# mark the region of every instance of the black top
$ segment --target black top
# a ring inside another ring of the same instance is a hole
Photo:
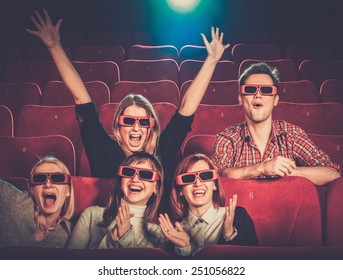
[[[238,234],[233,240],[225,242],[223,235],[221,233],[219,240],[218,239],[218,244],[225,245],[229,245],[252,246],[258,246],[258,241],[253,221],[252,220],[245,208],[238,206],[237,206],[235,210],[235,213],[233,225],[237,230]]]
[[[79,104],[75,106],[76,116],[79,122],[82,140],[90,165],[92,176],[100,178],[111,178],[115,177],[119,166],[126,156],[118,143],[107,133],[99,119],[98,113],[94,102],[89,103]],[[171,170],[173,160],[180,148],[188,132],[191,131],[191,126],[195,115],[184,117],[176,111],[169,122],[167,126],[161,134],[159,138],[157,150],[157,155],[160,159],[165,172],[166,182],[170,183],[173,175]]]

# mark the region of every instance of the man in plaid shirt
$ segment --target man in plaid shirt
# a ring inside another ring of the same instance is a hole
[[[340,176],[340,167],[331,161],[328,155],[317,147],[302,129],[284,121],[278,121],[272,120],[273,107],[278,105],[279,97],[277,93],[279,78],[277,69],[271,69],[266,63],[258,63],[251,66],[243,72],[238,81],[240,93],[238,97],[240,105],[242,105],[245,115],[246,122],[226,128],[223,132],[218,134],[214,142],[212,159],[214,163],[220,170],[222,176],[246,179],[254,178],[296,176],[306,177],[318,186],[327,184]]]

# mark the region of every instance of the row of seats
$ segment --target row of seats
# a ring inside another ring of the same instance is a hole
[[[202,60],[185,60],[179,66],[174,59],[144,60],[130,59],[124,61],[119,65],[112,61],[96,61],[91,62],[81,61],[73,61],[72,63],[80,75],[84,82],[98,80],[103,81],[111,89],[117,81],[134,81],[138,82],[164,80],[169,80],[174,81],[180,88],[186,81],[193,80],[203,64]],[[273,60],[264,60],[248,59],[239,64],[226,60],[219,61],[212,76],[212,81],[220,81],[237,80],[240,74],[252,64],[263,61],[278,69],[280,73],[280,81],[285,82],[303,80],[311,80],[319,90],[324,80],[333,79],[343,80],[343,61],[328,61],[308,60],[302,61],[298,69],[295,66],[293,61],[289,59]],[[16,62],[10,63],[3,69],[2,78],[2,82],[8,83],[21,82],[36,82],[40,87],[44,87],[48,81],[62,80],[53,61],[46,61],[44,62]]]
[[[314,186],[309,180],[301,177],[286,177],[281,179],[263,180],[242,180],[227,178],[221,178],[227,200],[234,194],[238,194],[238,204],[246,209],[254,222],[256,232],[260,247],[222,246],[212,246],[205,249],[193,257],[197,259],[241,259],[258,257],[262,259],[286,259],[324,259],[328,258],[334,259],[343,257],[343,224],[337,222],[343,218],[343,179],[339,178],[326,187],[322,187],[325,193],[325,198],[321,199],[318,193],[319,188]],[[113,179],[104,179],[73,176],[73,181],[75,196],[75,219],[77,219],[84,209],[92,205],[105,206],[108,196],[113,185]],[[152,258],[165,259],[174,258],[170,254],[162,250],[150,248],[107,250],[94,250],[90,252],[82,250],[64,250],[63,257],[59,253],[51,255],[47,258],[79,258],[99,257],[112,259],[141,258],[148,259]],[[2,250],[12,257],[17,258],[19,252],[23,252],[25,257],[28,253],[28,247],[9,247]],[[30,258],[40,257],[53,249],[47,249],[37,248],[30,251]]]
[[[5,166],[0,171],[0,176],[4,177],[23,176],[16,173],[19,169],[14,167],[18,158],[27,151],[26,145],[31,145],[37,150],[42,141],[34,138],[30,140],[21,137],[31,137],[55,135],[63,135],[69,139],[75,151],[75,159],[70,159],[74,164],[75,175],[90,176],[89,164],[83,148],[78,124],[75,118],[74,105],[60,106],[27,105],[21,108],[15,122],[9,109],[0,105],[0,113],[4,121],[0,123],[0,130],[5,136],[1,137],[1,145],[6,153],[10,151],[5,162],[13,161],[13,167]],[[343,126],[339,125],[343,117],[343,104],[335,103],[314,103],[310,104],[300,103],[285,103],[281,102],[274,109],[273,118],[285,120],[301,127],[312,136],[315,143],[324,150],[336,161],[342,165],[342,156]],[[181,156],[187,142],[193,136],[201,134],[215,135],[231,125],[244,121],[244,114],[240,105],[200,105],[195,115],[192,130],[188,133],[177,159]],[[99,109],[99,116],[106,131],[112,135],[112,126],[113,116],[119,103],[106,103]],[[153,104],[157,112],[162,130],[164,129],[176,109],[175,105],[161,102]],[[46,148],[34,153],[41,155],[48,153],[57,153],[58,149]],[[207,149],[195,151],[208,153],[213,140],[209,139],[204,142],[202,140],[198,142],[208,145]],[[67,153],[62,157],[57,154],[62,159],[66,157]],[[33,165],[29,164],[26,169]]]
[[[177,46],[173,44],[152,44],[151,42],[130,44],[115,39],[104,42],[102,38],[95,38],[89,43],[77,43],[66,40],[62,36],[62,43],[69,57],[76,60],[94,60],[103,57],[123,60],[128,59],[154,59],[171,58],[175,60],[179,63],[187,59],[198,59],[203,60],[207,55],[206,49],[201,41],[196,44],[189,43],[181,46]],[[342,55],[338,55],[340,48],[313,44],[288,44],[284,46],[274,43],[257,43],[253,44],[243,43],[234,43],[228,38],[224,38],[225,42],[231,43],[230,47],[224,52],[223,58],[234,61],[237,65],[247,58],[266,59],[277,59],[288,58],[293,60],[296,65],[300,65],[300,61],[307,59],[326,60],[338,60],[343,59]],[[3,46],[0,53],[9,54],[7,61],[40,61],[51,60],[50,54],[45,46],[36,38],[30,38],[34,40],[35,44],[25,44],[8,47]],[[25,46],[20,48],[19,46]]]
[[[161,81],[144,82],[122,81],[115,83],[111,90],[104,82],[98,81],[93,81],[85,82],[85,85],[90,95],[92,100],[96,103],[98,110],[106,103],[118,103],[129,93],[135,93],[143,95],[152,103],[165,102],[171,103],[177,107],[180,105],[180,101],[193,81],[186,81],[180,89],[173,81],[167,80],[159,80]],[[26,105],[38,105],[59,106],[74,105],[74,100],[70,92],[62,81],[49,81],[42,90],[36,83],[29,82],[5,83],[0,83],[0,104],[9,108],[16,120],[21,108]],[[330,102],[343,104],[343,80],[328,80],[323,83],[319,92],[312,82],[307,80],[287,82],[281,82],[279,88],[280,102],[307,103],[328,103]],[[238,105],[238,84],[236,79],[229,81],[211,81],[200,104],[217,105]]]

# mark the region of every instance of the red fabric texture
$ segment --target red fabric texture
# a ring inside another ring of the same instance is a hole
[[[326,215],[325,219],[326,223],[326,230],[325,245],[330,246],[343,246],[343,225],[342,221],[343,217],[343,176],[334,181],[328,186],[326,196]]]
[[[75,199],[74,218],[78,218],[79,216],[87,207],[95,205],[102,206],[106,206],[108,199],[110,196],[112,188],[114,183],[114,179],[113,179],[86,177],[73,176],[72,179],[74,190]]]
[[[224,187],[227,199],[234,194],[238,194],[238,205],[243,206],[247,211],[254,222],[255,227],[260,246],[274,246],[278,247],[297,246],[321,246],[322,242],[322,228],[320,202],[316,188],[309,180],[301,177],[287,177],[279,179],[259,180],[241,180],[229,178],[220,178]]]

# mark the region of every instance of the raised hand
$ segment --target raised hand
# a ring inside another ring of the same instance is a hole
[[[44,13],[45,21],[39,12],[35,10],[35,13],[36,17],[32,16],[31,17],[32,22],[33,22],[37,29],[37,31],[26,28],[25,30],[30,33],[34,35],[39,37],[48,48],[52,48],[56,45],[60,44],[60,35],[59,30],[63,19],[59,19],[54,27],[54,25],[53,25],[50,17],[48,13],[44,8],[43,11],[43,15]]]
[[[214,27],[211,27],[211,33],[212,41],[209,43],[205,35],[202,32],[201,35],[202,37],[207,50],[208,56],[212,58],[215,62],[219,61],[225,49],[226,49],[231,45],[229,44],[228,44],[224,46],[223,43],[223,38],[224,34],[222,31],[219,36],[219,28],[214,29]]]
[[[292,174],[293,170],[297,168],[295,162],[291,159],[280,156],[277,157],[272,159],[265,160],[262,164],[263,168],[263,174],[267,176],[277,176],[284,177],[289,175]]]
[[[128,232],[131,227],[131,225],[130,218],[134,216],[134,214],[130,214],[130,212],[129,208],[126,204],[122,204],[118,209],[118,213],[115,219],[116,219],[116,229],[113,230],[112,235],[117,234],[117,237],[120,238],[127,232]]]
[[[169,218],[168,214],[164,213],[166,214],[160,214],[159,218],[160,226],[163,232],[167,238],[177,246],[181,248],[186,247],[190,245],[190,238],[188,234],[183,229],[179,222],[175,222],[175,229]]]
[[[229,199],[229,203],[225,208],[225,217],[222,228],[222,232],[223,236],[227,238],[231,236],[234,232],[233,226],[235,211],[236,206],[237,202],[237,196],[236,194],[231,198]]]

